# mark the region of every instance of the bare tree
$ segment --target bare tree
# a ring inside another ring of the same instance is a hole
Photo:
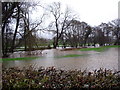
[[[9,51],[13,52],[14,48],[15,42],[16,37],[19,24],[20,16],[20,6],[18,4],[17,8],[17,12],[16,16],[17,16],[16,22],[16,26],[13,38],[12,43],[11,50]]]
[[[32,4],[29,2],[3,2],[2,5],[2,49],[3,57],[4,57],[8,56],[8,52],[14,52],[14,49],[17,49],[15,48],[21,45],[21,43],[25,42],[25,46],[29,47],[27,48],[31,48],[35,45],[32,44],[35,43],[36,45],[35,39],[36,39],[33,33],[37,32],[38,30],[42,30],[37,28],[42,24],[44,15],[40,18],[39,22],[31,22],[29,19],[32,17],[29,17],[29,12],[30,14],[29,8],[31,7],[35,7],[37,4],[32,3]],[[16,25],[14,29],[13,27],[13,24]],[[19,38],[18,36],[19,34]]]
[[[71,23],[65,31],[65,36],[67,40],[67,41],[69,44],[70,45],[73,47],[77,47],[79,45],[80,41],[80,37],[81,29],[80,31],[81,23],[81,22],[76,20],[72,20],[70,21]]]
[[[49,5],[49,10],[52,15],[53,15],[54,19],[54,24],[52,25],[56,26],[53,28],[55,28],[55,32],[56,36],[54,38],[53,45],[55,49],[58,45],[58,42],[62,35],[65,29],[69,26],[71,22],[70,21],[74,18],[76,18],[71,14],[70,9],[66,8],[65,12],[63,13],[61,9],[61,3],[59,2],[55,2],[51,5]]]
[[[7,47],[8,43],[7,45],[8,41],[7,42],[8,39],[6,35],[6,39],[5,37],[5,34],[8,35],[9,29],[10,31],[9,27],[9,23],[11,23],[11,18],[12,18],[16,15],[14,15],[16,7],[19,5],[19,2],[2,2],[2,49],[3,57],[6,57],[7,55],[7,50],[8,52],[7,48],[8,49]],[[6,44],[5,42],[6,41]],[[6,47],[6,48],[5,49],[5,47]]]
[[[114,45],[120,45],[120,19],[115,19],[117,20],[114,20],[109,23],[112,28],[112,30],[116,39],[114,43]]]

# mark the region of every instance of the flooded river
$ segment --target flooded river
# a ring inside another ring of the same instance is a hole
[[[8,61],[3,61],[3,67],[7,67],[6,68],[15,66],[16,67],[22,67],[32,65],[36,68],[40,67],[41,66],[47,67],[51,66],[55,66],[56,68],[67,69],[65,70],[72,69],[79,69],[84,70],[86,69],[90,71],[91,70],[102,68],[105,68],[114,70],[118,70],[118,48],[111,48],[109,49],[104,51],[104,52],[88,51],[71,50],[67,51],[62,51],[55,49],[51,49],[42,51],[42,54],[39,55],[39,58],[32,60],[24,60]],[[69,55],[71,54],[73,55],[77,54],[75,55],[82,55],[78,57],[63,57],[61,56]]]

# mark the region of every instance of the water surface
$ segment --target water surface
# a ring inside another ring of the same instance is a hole
[[[5,68],[12,67],[21,67],[21,68],[25,66],[33,65],[36,69],[37,68],[41,66],[47,67],[54,66],[57,68],[66,69],[66,70],[71,69],[79,69],[83,70],[87,69],[88,70],[92,70],[101,68],[105,68],[114,70],[118,70],[118,48],[109,48],[109,49],[103,52],[89,51],[69,50],[71,51],[61,51],[57,49],[51,49],[42,51],[42,54],[38,54],[39,58],[32,60],[25,60],[9,61],[3,61],[3,67],[7,67]],[[83,55],[84,56],[74,57],[63,57],[61,56],[68,55],[71,54]]]

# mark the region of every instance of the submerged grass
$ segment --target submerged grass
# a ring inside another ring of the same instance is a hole
[[[84,55],[73,54],[62,56],[65,57],[75,57],[84,56]]]
[[[86,56],[84,53],[84,55],[74,54],[67,54],[69,55],[59,56],[56,58],[64,58],[75,57]]]
[[[105,48],[83,48],[79,50],[82,51],[96,51],[100,52],[105,50]]]
[[[10,61],[13,60],[11,61],[16,60],[29,60],[39,58],[37,57],[21,57],[19,58],[4,58],[1,60],[6,61]]]
[[[96,48],[86,48],[78,49],[81,51],[96,51],[101,52],[109,48],[120,48],[120,46],[114,45],[110,46],[104,46]]]

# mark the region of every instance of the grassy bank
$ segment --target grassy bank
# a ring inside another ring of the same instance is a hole
[[[54,67],[49,67],[47,68],[41,67],[37,70],[34,70],[32,67],[24,68],[24,70],[18,69],[20,68],[12,67],[14,68],[4,69],[3,70],[2,79],[3,89],[10,89],[8,90],[15,89],[23,89],[30,90],[34,88],[35,89],[52,89],[56,90],[60,89],[65,90],[79,88],[77,89],[84,88],[90,89],[94,88],[98,90],[100,88],[104,89],[105,88],[109,88],[106,90],[111,90],[115,88],[115,89],[119,89],[120,87],[120,77],[118,76],[118,72],[112,72],[112,70],[108,70],[104,69],[94,70],[93,72],[89,72],[78,70],[65,70],[57,69]]]
[[[2,58],[3,61],[10,61],[13,60],[11,61],[16,60],[29,60],[39,58],[37,57],[22,57],[18,58]]]
[[[83,51],[96,51],[101,52],[107,50],[109,48],[120,48],[120,46],[114,45],[112,46],[104,46],[96,48],[83,48],[78,50]]]

